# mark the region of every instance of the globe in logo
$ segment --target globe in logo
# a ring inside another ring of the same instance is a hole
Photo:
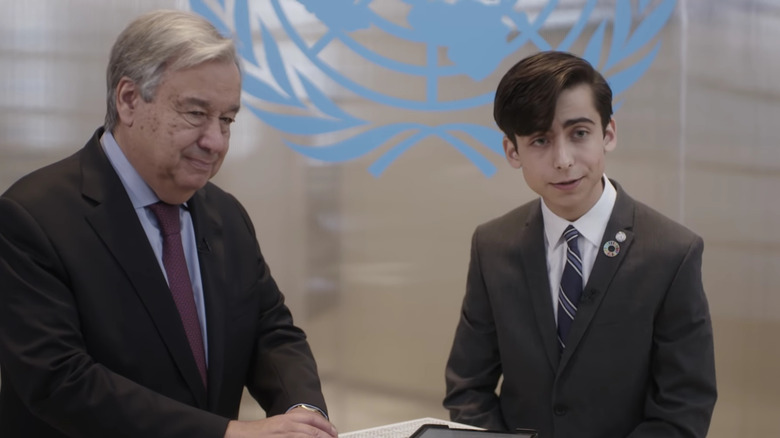
[[[584,52],[579,54],[602,72],[610,83],[616,98],[640,79],[657,56],[661,41],[653,41],[672,15],[677,0],[615,0],[613,13],[607,14],[597,0],[582,0],[574,16],[570,2],[515,0],[266,0],[260,6],[247,0],[219,1],[209,4],[204,0],[190,0],[191,9],[210,20],[224,35],[235,35],[244,67],[243,89],[248,97],[244,103],[254,115],[277,130],[295,136],[323,136],[340,138],[325,145],[309,146],[284,138],[285,144],[302,155],[327,162],[344,162],[361,157],[400,137],[406,137],[384,151],[369,167],[369,172],[378,177],[402,154],[428,137],[438,137],[464,155],[488,177],[496,171],[495,166],[477,149],[463,139],[464,135],[493,153],[503,155],[501,144],[502,134],[495,127],[466,122],[429,125],[418,122],[415,112],[454,112],[492,104],[493,88],[463,98],[441,99],[443,84],[448,78],[467,77],[477,84],[497,70],[501,63],[529,43],[537,49],[571,51],[576,43],[586,41]],[[414,98],[398,96],[350,77],[322,54],[335,44],[347,49],[367,65],[424,82],[424,92]],[[342,89],[378,105],[407,111],[408,120],[383,123],[349,113],[335,104],[332,98],[305,71],[314,69]],[[378,30],[395,39],[424,47],[425,62],[408,62],[371,48],[359,38],[367,29]],[[290,18],[289,10],[311,15],[328,30],[314,41],[307,41]],[[292,61],[288,51],[283,54],[267,23],[271,14],[298,52],[308,62],[309,68],[304,68]],[[565,21],[570,27],[561,41],[552,46],[541,34],[542,29],[562,15],[576,17]],[[393,3],[406,11],[405,24],[390,20],[375,11]],[[251,23],[258,23],[261,43],[256,47]],[[535,4],[532,14],[523,10],[523,4]],[[446,50],[447,63],[440,62],[440,49]],[[607,30],[611,23],[611,38],[607,41]],[[255,11],[262,6],[266,7],[262,14]]]

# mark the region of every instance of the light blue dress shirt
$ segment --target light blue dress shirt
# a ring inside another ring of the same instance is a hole
[[[117,173],[127,193],[154,252],[161,270],[167,281],[167,277],[162,260],[162,236],[155,216],[147,207],[160,201],[154,192],[145,182],[127,159],[123,152],[110,132],[105,132],[100,140],[103,148],[111,164]],[[202,283],[195,235],[191,216],[185,202],[180,209],[181,234],[183,247],[193,290],[194,299],[203,336],[204,350],[206,354],[206,362],[208,366],[208,344],[205,308]],[[303,403],[299,403],[290,407],[287,412],[299,406],[304,406],[315,409],[327,419],[327,414],[319,407]]]
[[[147,207],[160,201],[157,196],[129,162],[111,133],[106,130],[100,140],[103,148],[111,164],[118,175],[127,193],[154,252],[161,270],[167,281],[167,276],[162,259],[162,236],[155,216]],[[185,202],[180,209],[181,234],[183,247],[193,291],[194,299],[202,334],[207,367],[208,365],[208,343],[206,317],[202,283],[194,229],[191,216]]]

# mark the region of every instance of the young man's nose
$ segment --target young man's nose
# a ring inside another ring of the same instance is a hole
[[[574,160],[572,152],[566,144],[562,142],[559,142],[553,146],[553,155],[554,165],[556,169],[565,169],[573,166]]]

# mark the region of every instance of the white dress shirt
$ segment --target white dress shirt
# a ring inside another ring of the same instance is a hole
[[[553,312],[557,324],[559,286],[566,262],[566,245],[562,235],[568,225],[573,225],[578,231],[580,235],[577,239],[583,266],[583,286],[587,285],[588,280],[600,248],[602,239],[616,200],[616,190],[607,177],[602,175],[604,189],[601,196],[595,205],[586,213],[573,223],[556,215],[541,201],[545,234],[546,256],[549,282],[552,296]]]

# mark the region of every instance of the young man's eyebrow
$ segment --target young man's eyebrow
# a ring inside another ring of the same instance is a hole
[[[578,118],[566,120],[563,124],[564,128],[581,123],[587,123],[595,125],[594,121],[586,117],[580,117]]]

